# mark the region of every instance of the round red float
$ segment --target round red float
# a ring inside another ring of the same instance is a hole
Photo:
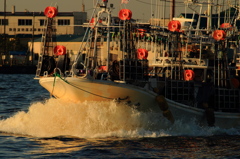
[[[194,79],[195,75],[194,71],[192,70],[184,70],[184,77],[185,81],[190,81]]]
[[[45,8],[44,15],[49,18],[54,18],[58,13],[57,8],[49,6]]]
[[[92,18],[89,23],[90,23],[90,25],[93,29],[96,22],[96,19],[98,18]],[[100,19],[99,18],[98,23],[102,23],[102,20]]]
[[[181,28],[181,23],[180,22],[176,20],[173,20],[169,22],[168,25],[168,30],[174,32],[179,32]]]
[[[128,9],[122,9],[118,12],[120,13],[118,14],[120,19],[123,20],[130,20],[132,16],[132,11]]]
[[[148,55],[148,51],[145,49],[139,48],[141,49],[137,49],[137,59],[142,60],[143,59],[147,59]]]
[[[66,53],[66,47],[62,45],[58,45],[57,46],[56,45],[54,49],[54,53],[56,56],[65,55]]]
[[[138,34],[142,36],[144,36],[144,33],[147,31],[144,29],[138,29]]]
[[[229,23],[222,23],[220,26],[220,28],[225,28],[223,29],[232,28],[232,25]]]
[[[226,34],[224,30],[215,30],[213,33],[213,38],[218,41],[220,40],[224,40],[226,36]]]

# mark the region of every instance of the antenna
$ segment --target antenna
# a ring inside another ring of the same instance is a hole
[[[82,12],[85,12],[85,7],[84,0],[82,0]]]

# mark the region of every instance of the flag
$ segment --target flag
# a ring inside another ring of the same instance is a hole
[[[128,0],[122,0],[121,4],[122,3],[123,4],[124,3],[126,4],[130,1]]]

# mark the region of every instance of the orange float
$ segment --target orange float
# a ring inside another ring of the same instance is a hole
[[[168,30],[174,32],[179,32],[181,28],[181,23],[180,22],[176,20],[173,20],[169,22],[168,25]]]
[[[137,59],[142,60],[143,59],[147,59],[148,55],[148,51],[145,49],[139,48],[141,49],[137,49]]]
[[[54,18],[58,13],[58,12],[57,8],[49,6],[47,7],[46,7],[44,11],[44,15],[49,18]]]
[[[195,75],[194,71],[192,70],[184,70],[184,80],[186,81],[190,81],[194,79]]]
[[[58,45],[57,46],[56,45],[54,49],[54,53],[56,56],[65,55],[66,53],[66,47],[62,45]]]
[[[138,29],[138,34],[142,36],[144,36],[144,33],[147,31],[144,29]]]
[[[122,9],[120,10],[118,15],[121,20],[130,20],[132,16],[132,11],[128,9]]]
[[[105,71],[106,72],[108,68],[107,66],[99,66],[98,69],[98,71]]]
[[[215,30],[213,33],[213,38],[218,41],[220,40],[224,40],[226,36],[226,34],[224,30]]]
[[[93,28],[94,27],[95,19],[96,18],[92,18],[90,21],[90,26]]]
[[[92,18],[90,21],[90,26],[93,28],[95,24],[95,22],[97,20],[94,20],[98,18]],[[102,20],[100,19],[97,21],[100,23],[102,23]]]
[[[232,25],[229,23],[222,23],[220,26],[220,28],[229,29],[227,28],[232,28]]]

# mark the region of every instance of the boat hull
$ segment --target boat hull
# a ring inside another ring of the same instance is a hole
[[[136,108],[141,111],[147,112],[151,111],[159,113],[163,113],[162,112],[156,100],[156,94],[146,89],[126,84],[111,82],[113,81],[98,80],[94,80],[82,78],[68,77],[64,80],[58,77],[46,77],[40,78],[39,83],[46,89],[55,97],[75,102],[92,101],[104,101],[115,100],[120,102],[124,102],[135,107]],[[189,106],[167,99],[166,99],[169,109],[173,116],[174,120],[180,120],[183,122],[188,122],[194,120],[201,126],[209,126],[209,118],[206,114],[205,110],[198,108]],[[222,128],[235,128],[240,126],[240,113],[234,113],[214,112],[214,116],[210,116],[211,120],[215,120],[213,125]]]
[[[68,77],[64,79],[57,77],[44,77],[39,79],[39,83],[53,95],[57,98],[68,100],[75,102],[92,101],[104,101],[115,100],[119,102],[125,102],[130,105],[132,105],[143,111],[154,111],[161,112],[160,108],[159,108],[155,99],[156,98],[156,94],[146,89],[122,83],[118,83],[110,81],[102,80],[94,80],[83,78]]]
[[[206,114],[206,110],[194,107],[188,106],[177,102],[171,101],[173,100],[166,99],[169,106],[169,108],[173,114],[174,118],[176,119],[180,119],[184,122],[188,122],[194,120],[195,120],[198,125],[203,126],[209,126],[208,121],[213,122],[214,122],[214,126],[222,128],[240,128],[240,113],[236,113],[220,112],[214,112],[214,116],[210,116]],[[215,120],[213,121],[210,120]]]

